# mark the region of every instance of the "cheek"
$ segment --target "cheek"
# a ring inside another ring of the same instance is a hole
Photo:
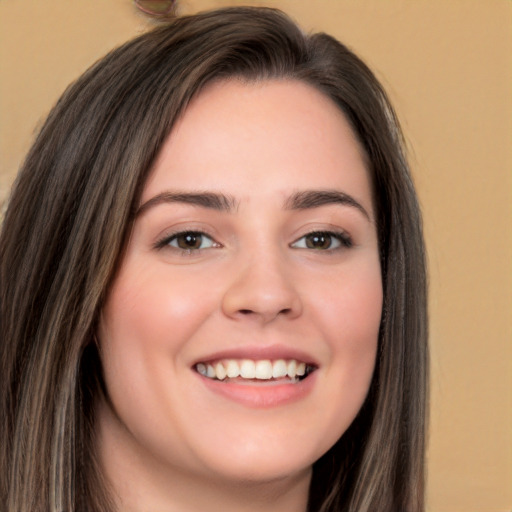
[[[321,320],[317,323],[322,325],[324,337],[327,342],[330,363],[326,369],[325,378],[328,385],[324,388],[331,403],[339,405],[328,411],[329,417],[326,421],[331,424],[333,435],[331,441],[335,442],[349,426],[359,411],[367,395],[372,378],[375,364],[382,311],[383,296],[380,272],[380,268],[376,263],[366,268],[364,272],[351,272],[329,282],[320,292],[325,299],[316,303],[321,305],[315,310]]]
[[[380,267],[376,259],[372,258],[367,262],[363,261],[360,265],[351,267],[345,272],[341,272],[339,276],[324,280],[324,286],[317,292],[316,311],[325,318],[322,322],[326,330],[325,334],[331,345],[333,351],[336,352],[345,348],[356,353],[360,352],[365,353],[369,348],[374,350],[377,343],[382,313],[383,295]]]
[[[181,448],[173,442],[176,435],[169,434],[178,422],[175,416],[176,410],[180,410],[180,393],[169,392],[182,382],[183,373],[189,369],[183,365],[184,347],[208,315],[207,310],[214,301],[212,297],[207,297],[187,279],[167,278],[165,272],[155,275],[157,269],[136,271],[138,264],[131,267],[126,263],[111,290],[102,313],[99,332],[105,381],[110,401],[116,414],[136,438],[146,443],[155,454],[162,450],[161,439],[167,439],[170,451],[178,453]]]
[[[146,271],[136,276],[131,275],[127,280],[120,274],[113,287],[103,312],[103,337],[113,349],[129,350],[149,354],[160,349],[172,352],[186,342],[189,334],[195,331],[208,315],[208,311],[215,302],[215,298],[197,287],[193,280],[166,277],[166,272]]]
[[[136,266],[126,265],[118,276],[111,290],[102,313],[99,331],[105,379],[109,394],[116,407],[122,408],[128,399],[147,409],[162,390],[155,380],[176,367],[176,361],[187,332],[194,320],[191,314],[194,302],[190,296],[169,292],[176,289],[162,277],[156,278],[153,272],[146,270],[136,272]],[[151,393],[146,392],[151,388]]]

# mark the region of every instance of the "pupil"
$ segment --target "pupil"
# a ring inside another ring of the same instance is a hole
[[[187,249],[196,249],[200,247],[201,243],[201,235],[196,234],[192,233],[188,233],[181,236],[178,240],[178,244],[180,248]]]
[[[324,234],[315,234],[310,236],[307,240],[307,247],[314,249],[326,249],[330,247],[331,243],[331,236]]]

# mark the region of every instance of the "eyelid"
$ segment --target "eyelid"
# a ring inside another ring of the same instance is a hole
[[[303,235],[290,244],[290,247],[297,249],[303,249],[316,251],[331,252],[350,248],[354,245],[351,236],[346,232],[342,230],[331,230],[319,229],[317,230],[313,230]],[[336,247],[329,247],[325,249],[308,247],[306,245],[306,238],[313,235],[330,237],[336,241]],[[304,244],[300,244],[302,240]]]
[[[165,233],[162,237],[157,240],[154,245],[154,249],[163,249],[168,248],[184,254],[189,254],[213,248],[223,247],[219,242],[217,242],[213,236],[203,229],[192,228],[190,229],[180,229],[170,232]],[[208,247],[198,248],[182,248],[171,244],[172,241],[176,240],[181,236],[187,235],[188,234],[197,235],[209,239],[212,243]]]

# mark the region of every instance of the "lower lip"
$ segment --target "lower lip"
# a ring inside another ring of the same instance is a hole
[[[260,386],[256,381],[253,386],[251,383],[239,383],[231,381],[221,381],[208,378],[201,375],[197,374],[207,388],[211,391],[228,399],[250,407],[259,408],[268,408],[280,406],[295,402],[306,397],[312,390],[316,380],[316,370],[306,378],[296,383],[278,383],[271,385],[263,382]]]

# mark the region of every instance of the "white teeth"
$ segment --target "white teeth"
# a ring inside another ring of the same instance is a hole
[[[231,378],[235,378],[239,376],[240,374],[240,368],[236,361],[230,360],[229,362],[228,360],[226,367],[226,371],[227,377]]]
[[[227,376],[226,371],[222,363],[220,363],[220,362],[216,364],[215,369],[217,379],[222,380]]]
[[[292,360],[288,362],[287,372],[289,377],[292,378],[294,378],[295,377],[297,373],[296,371],[297,367],[297,362],[294,360]]]
[[[230,359],[219,361],[213,364],[201,363],[196,364],[195,368],[199,374],[212,379],[223,380],[227,378],[233,379],[237,378],[248,379],[266,380],[286,378],[293,379],[306,375],[308,368],[305,362],[299,362],[295,360],[287,360],[279,359],[275,361],[267,360],[257,360],[257,361],[246,359],[242,360]]]
[[[206,376],[209,378],[214,378],[216,377],[216,373],[215,370],[212,365],[208,364],[207,367],[207,371]]]
[[[267,360],[263,360],[256,363],[256,379],[267,380],[272,378],[273,371],[273,367],[271,361]]]
[[[208,375],[207,374],[207,368],[205,364],[200,363],[198,364],[197,364],[196,368],[198,372],[199,373],[204,376]]]
[[[241,364],[240,372],[240,376],[243,378],[248,379],[254,379],[256,376],[256,366],[254,361],[250,360],[243,360]]]
[[[287,374],[287,366],[286,361],[285,361],[281,359],[276,361],[275,361],[273,365],[273,372],[272,377],[274,378],[278,378],[285,377]]]

